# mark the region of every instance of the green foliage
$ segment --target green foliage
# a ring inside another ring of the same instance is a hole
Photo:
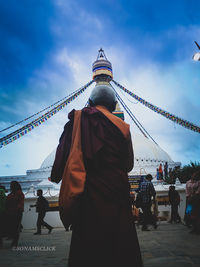
[[[176,167],[174,170],[169,173],[169,177],[166,180],[167,183],[171,184],[175,183],[176,178],[180,178],[179,179],[181,183],[186,183],[191,177],[195,172],[200,171],[200,162],[190,162],[190,164],[186,165],[181,168],[180,167]]]

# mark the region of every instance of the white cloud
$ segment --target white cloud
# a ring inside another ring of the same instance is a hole
[[[83,7],[75,1],[56,0],[55,3],[59,9],[59,13],[65,18],[69,19],[74,23],[70,26],[75,32],[79,32],[79,35],[83,35],[82,34],[91,36],[97,34],[97,32],[102,32],[104,29],[104,24],[100,18],[94,13],[88,11],[87,8]],[[58,24],[52,24],[52,28],[53,32],[59,34],[59,35],[62,33],[61,28]]]
[[[68,52],[66,47],[57,53],[56,58],[57,62],[63,66],[64,67],[70,69],[71,75],[72,73],[72,78],[75,82],[78,85],[87,83],[87,81],[91,80],[91,72],[88,72],[88,62],[85,61],[86,57],[84,55],[84,58],[79,55],[72,53]]]
[[[149,102],[184,119],[200,125],[199,119],[200,105],[196,98],[199,93],[199,86],[197,86],[197,79],[199,85],[200,79],[193,70],[190,62],[177,62],[168,66],[153,63],[151,64],[141,65],[137,58],[131,57],[131,60],[123,50],[119,48],[120,49],[114,53],[118,56],[115,59],[115,64],[118,68],[113,75],[115,79],[128,89]],[[196,133],[182,127],[153,112],[146,107],[139,103],[131,97],[124,93],[121,96],[137,118],[163,149],[176,161],[181,161],[186,164],[192,160],[200,161],[198,150],[193,148],[195,143],[197,148],[200,146],[199,138],[199,134]],[[139,64],[135,68],[134,64]],[[130,118],[128,123],[132,123]]]

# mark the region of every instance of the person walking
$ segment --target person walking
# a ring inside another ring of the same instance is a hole
[[[35,205],[30,205],[30,207],[36,207],[36,212],[38,213],[37,224],[37,232],[34,233],[34,235],[40,235],[41,233],[41,226],[45,226],[49,231],[48,230],[49,235],[52,231],[53,227],[49,225],[49,224],[44,221],[44,218],[46,214],[46,212],[48,208],[48,202],[44,196],[43,195],[43,191],[40,189],[37,190],[37,194],[38,198],[37,201]]]
[[[24,195],[21,188],[20,184],[16,181],[12,181],[10,184],[10,194],[8,194],[6,201],[6,226],[8,230],[7,231],[8,235],[12,240],[11,246],[15,248],[18,244],[21,223],[24,209]]]
[[[118,267],[139,267],[143,266],[136,230],[132,218],[132,212],[130,196],[130,186],[128,180],[128,173],[133,167],[133,151],[129,125],[111,113],[115,110],[116,102],[115,93],[111,86],[102,84],[95,86],[90,96],[89,101],[90,106],[78,111],[73,110],[69,115],[69,122],[65,125],[63,134],[61,136],[51,174],[51,181],[58,182],[62,180],[59,199],[60,212],[60,216],[66,229],[72,224],[72,235],[68,265],[70,267],[84,266],[91,267],[109,267],[113,266]]]
[[[157,225],[156,218],[152,213],[151,209],[152,205],[152,202],[155,203],[156,192],[153,185],[151,181],[152,181],[153,178],[151,174],[147,174],[145,178],[143,180],[140,185],[139,192],[141,200],[141,207],[143,214],[142,231],[149,231],[148,226],[148,224],[150,224],[154,226],[154,229],[157,229]],[[153,202],[152,200],[153,197]]]
[[[170,223],[174,223],[172,222],[179,223],[181,222],[181,219],[178,213],[178,207],[180,204],[180,196],[177,190],[175,190],[175,186],[171,185],[169,188],[168,197],[169,195],[169,202],[171,206],[171,218],[169,222]]]

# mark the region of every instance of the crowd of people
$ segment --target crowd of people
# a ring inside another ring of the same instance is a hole
[[[10,184],[10,193],[6,196],[7,191],[4,186],[0,185],[0,247],[4,246],[3,245],[3,238],[7,238],[7,239],[11,240],[11,247],[17,247],[19,239],[20,231],[21,233],[23,227],[21,221],[22,223],[22,219],[24,210],[24,194],[22,191],[20,184],[16,181],[12,181]],[[38,189],[37,192],[38,199],[35,205],[30,205],[30,207],[36,207],[36,212],[38,213],[37,226],[37,232],[33,234],[37,235],[41,234],[41,226],[45,226],[48,230],[48,233],[51,233],[53,227],[47,224],[44,220],[45,215],[48,208],[48,201],[43,197],[43,193],[41,189]]]
[[[156,222],[158,219],[158,211],[156,207],[156,193],[153,185],[151,181],[153,178],[149,173],[143,180],[140,185],[136,195],[133,191],[131,195],[132,203],[132,207],[133,219],[138,225],[141,224],[142,226],[142,231],[149,231],[147,225],[153,225],[156,230],[157,226]],[[186,184],[186,193],[185,214],[184,219],[185,225],[191,229],[190,233],[196,234],[200,234],[200,171],[195,171],[190,180]],[[171,212],[170,216],[169,223],[181,223],[181,218],[179,214],[178,209],[180,205],[180,194],[176,189],[175,185],[170,185],[168,193],[168,203],[171,207]]]
[[[22,228],[21,222],[24,209],[24,195],[18,182],[12,181],[10,185],[10,193],[6,196],[7,191],[4,186],[0,186],[0,238],[0,243],[2,246],[2,238],[6,236],[12,241],[10,246],[17,246],[20,232]],[[137,222],[142,225],[142,231],[149,231],[148,225],[153,225],[154,229],[157,229],[157,219],[155,206],[156,204],[156,192],[152,183],[153,176],[149,173],[143,180],[140,186],[137,196],[132,192],[131,196],[132,204],[133,218],[134,222]],[[192,228],[190,233],[200,233],[200,172],[195,172],[186,184],[186,206],[184,220],[187,227]],[[44,196],[42,190],[38,188],[37,193],[38,198],[36,203],[29,207],[36,207],[36,212],[38,213],[37,226],[37,231],[33,234],[37,235],[41,234],[41,226],[45,226],[48,230],[48,234],[52,232],[53,227],[46,223],[44,220],[48,206],[48,202]],[[168,195],[171,208],[171,214],[169,223],[180,223],[181,219],[178,210],[180,203],[180,196],[174,185],[170,185]]]

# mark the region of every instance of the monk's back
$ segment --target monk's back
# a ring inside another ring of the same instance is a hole
[[[112,123],[106,116],[94,108],[87,108],[82,111],[82,144],[83,156],[86,169],[87,176],[86,181],[86,185],[88,186],[96,184],[98,191],[101,190],[104,196],[107,192],[109,199],[112,195],[114,199],[119,198],[125,193],[127,199],[127,197],[129,188],[126,167],[127,154],[126,151],[126,140],[119,128]]]

